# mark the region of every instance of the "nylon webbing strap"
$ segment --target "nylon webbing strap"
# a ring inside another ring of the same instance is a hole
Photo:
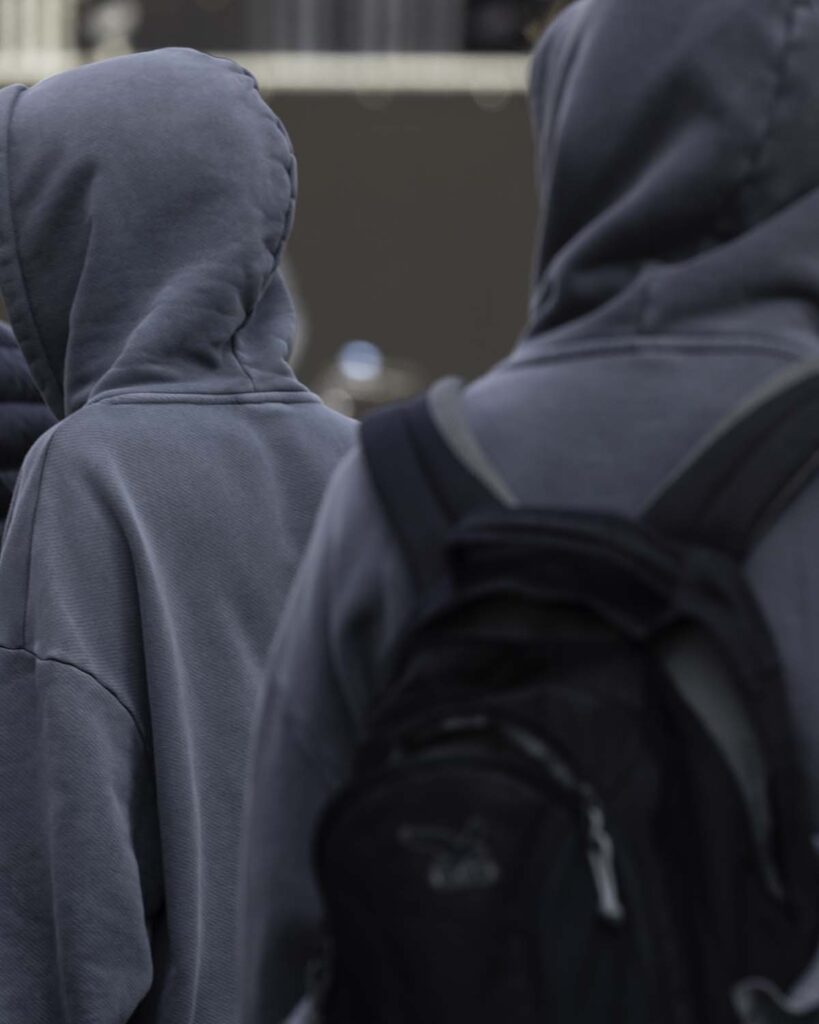
[[[437,429],[430,415],[426,399],[422,397],[411,402],[375,413],[367,418],[362,425],[362,444],[370,475],[390,525],[398,540],[416,584],[424,587],[438,570],[444,541],[452,525],[470,513],[499,507],[499,503],[454,454]]]
[[[761,855],[759,866],[771,891],[781,895],[783,888],[772,853],[773,824],[769,796],[769,783],[765,755],[743,700],[721,654],[699,629],[689,626],[681,626],[663,634],[656,649],[678,694],[719,751],[726,766],[733,776],[751,824],[756,848]]]
[[[0,479],[0,521],[5,518],[9,510],[12,498],[12,490]]]
[[[705,543],[741,557],[810,480],[819,465],[819,363],[810,362],[780,376],[724,421],[676,474],[650,505],[643,521],[664,534],[684,541]]]

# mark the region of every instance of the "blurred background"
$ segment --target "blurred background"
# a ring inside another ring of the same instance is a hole
[[[32,82],[84,61],[168,45],[184,45],[235,57],[255,74],[266,99],[286,123],[295,144],[300,170],[299,207],[285,270],[300,310],[302,328],[294,360],[302,378],[332,405],[351,414],[416,391],[443,374],[473,377],[507,354],[525,322],[531,248],[536,215],[526,105],[527,53],[553,0],[0,0],[0,85]]]

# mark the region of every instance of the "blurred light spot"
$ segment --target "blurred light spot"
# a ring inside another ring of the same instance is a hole
[[[473,93],[473,98],[477,106],[482,110],[489,113],[495,113],[503,111],[509,104],[512,98],[511,93]]]
[[[337,359],[337,366],[343,376],[349,380],[363,383],[377,380],[383,374],[385,362],[383,351],[377,346],[367,341],[357,340],[346,343],[339,352]]]

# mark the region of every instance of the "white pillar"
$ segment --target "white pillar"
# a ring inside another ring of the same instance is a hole
[[[15,53],[19,47],[19,15],[22,0],[0,0],[0,51]]]
[[[26,57],[38,49],[39,41],[39,27],[41,0],[21,0],[20,5],[21,9],[20,22],[20,48],[22,55]]]
[[[55,20],[59,25],[60,40],[58,44],[62,49],[75,50],[78,45],[79,19],[79,5],[78,0],[55,0],[55,5],[61,9],[55,12]]]
[[[40,25],[39,29],[40,39],[40,45],[44,50],[55,51],[63,47],[63,37],[62,24],[63,20],[62,5],[60,0],[40,0]]]

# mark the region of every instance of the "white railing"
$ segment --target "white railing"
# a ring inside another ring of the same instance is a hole
[[[470,94],[488,101],[525,92],[528,74],[528,58],[516,55],[505,56],[465,54],[319,54],[278,52],[243,52],[227,54],[252,71],[264,93],[343,93],[387,97],[394,94]],[[15,52],[6,51],[0,45],[0,86],[14,82],[32,84],[42,78],[77,65],[82,60],[77,50]]]
[[[394,93],[464,93],[493,96],[524,92],[527,84],[529,59],[521,55],[485,55],[461,53],[293,53],[271,51],[226,54],[253,72],[264,92],[323,92],[369,94],[388,96]]]
[[[67,50],[75,50],[77,43],[77,29],[78,7],[77,0],[0,0],[0,59],[13,55],[15,60],[33,60],[35,55],[54,54]]]

